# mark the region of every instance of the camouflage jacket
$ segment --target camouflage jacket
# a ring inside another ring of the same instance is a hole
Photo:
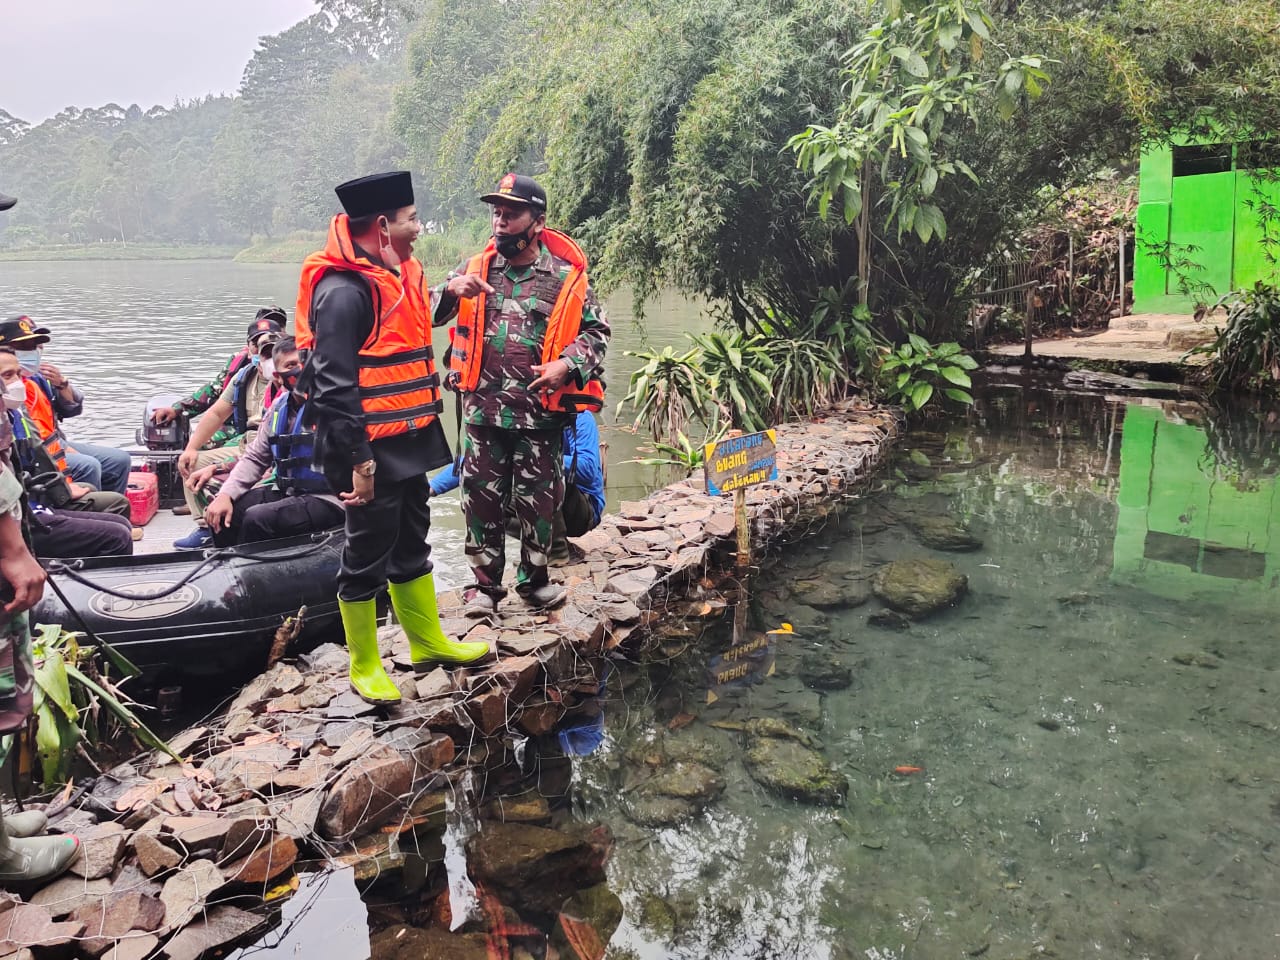
[[[570,268],[568,262],[552,255],[543,245],[538,260],[525,267],[513,267],[500,255],[495,256],[486,279],[496,292],[485,299],[484,351],[477,389],[464,396],[464,423],[526,430],[562,428],[570,417],[544,409],[537,395],[528,391],[528,384],[537,377],[531,366],[541,363],[542,346],[552,308]],[[563,350],[560,356],[573,364],[580,385],[601,370],[611,333],[606,314],[592,290],[588,288],[578,337]],[[457,299],[446,292],[444,283],[433,290],[433,323],[438,326],[450,321],[457,311]],[[445,282],[466,273],[466,261],[450,272]]]

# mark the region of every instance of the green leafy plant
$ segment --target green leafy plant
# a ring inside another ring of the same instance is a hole
[[[907,341],[888,353],[880,366],[880,384],[888,400],[901,406],[909,413],[918,412],[939,393],[957,403],[972,404],[971,381],[967,372],[978,366],[954,341],[933,345],[917,334],[909,334]]]
[[[771,420],[775,421],[812,416],[815,411],[842,396],[850,381],[843,359],[833,347],[816,340],[779,339],[771,342],[773,403]]]
[[[1188,354],[1207,356],[1207,378],[1215,389],[1244,391],[1274,389],[1280,381],[1280,287],[1258,281],[1253,288],[1225,296],[1217,305],[1227,307],[1226,325],[1215,328],[1216,335],[1213,341],[1192,349]]]
[[[885,225],[896,227],[896,240],[913,232],[922,244],[946,240],[948,223],[935,191],[944,179],[960,173],[977,185],[978,176],[958,154],[959,141],[972,134],[983,106],[993,102],[996,115],[1007,122],[1025,99],[1038,99],[1049,80],[1043,56],[1016,56],[1000,48],[992,35],[993,22],[981,3],[965,0],[912,4],[887,0],[882,16],[845,55],[848,97],[831,125],[812,124],[788,141],[799,168],[811,175],[810,196],[824,220],[833,204],[841,211],[846,224],[855,226],[858,255],[859,303],[868,303],[872,262],[873,208],[883,205]],[[985,62],[989,45],[1001,53],[1001,64],[993,71]]]
[[[727,420],[735,427],[748,431],[762,430],[770,425],[770,415],[773,408],[773,383],[771,378],[774,367],[769,339],[761,335],[748,336],[738,331],[716,332],[689,336],[701,353],[701,365],[711,383],[713,399],[720,412],[720,419]]]
[[[713,387],[700,361],[700,349],[696,347],[680,353],[668,345],[660,351],[626,351],[626,355],[645,361],[630,377],[628,393],[618,405],[617,414],[621,414],[623,406],[630,403],[635,413],[634,424],[637,430],[643,427],[655,441],[675,437],[685,432],[691,417],[699,419],[708,427],[708,408],[713,398]]]
[[[653,446],[657,456],[638,458],[626,462],[633,463],[644,466],[679,468],[686,477],[705,464],[705,444],[716,443],[728,432],[728,426],[722,426],[716,431],[709,433],[701,443],[694,443],[682,432],[678,432],[671,442],[655,441]]]
[[[96,745],[123,731],[141,745],[162,751],[180,761],[164,740],[149,729],[131,709],[135,704],[119,689],[119,681],[110,678],[110,668],[101,668],[102,659],[120,671],[122,679],[138,676],[138,668],[106,643],[99,646],[80,644],[80,635],[66,631],[57,625],[42,625],[33,637],[32,650],[35,665],[32,719],[36,752],[40,760],[43,784],[48,789],[67,779],[73,759],[84,740]]]

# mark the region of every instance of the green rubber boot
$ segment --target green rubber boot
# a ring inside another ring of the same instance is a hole
[[[488,643],[453,641],[446,636],[440,624],[433,574],[427,574],[414,580],[403,583],[390,583],[388,587],[392,605],[409,641],[411,659],[416,673],[426,672],[436,664],[456,665],[475,664],[487,658],[491,652]]]
[[[49,881],[66,870],[79,854],[80,843],[77,837],[65,835],[30,838],[12,837],[5,827],[3,816],[0,814],[0,888],[38,884]]]
[[[398,703],[401,698],[399,690],[388,676],[380,660],[378,647],[376,602],[373,598],[365,601],[350,602],[339,599],[339,607],[350,657],[349,677],[352,688],[366,702],[377,705]]]

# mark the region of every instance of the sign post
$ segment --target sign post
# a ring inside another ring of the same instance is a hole
[[[751,535],[746,499],[746,486],[777,479],[776,446],[776,431],[769,430],[745,435],[735,429],[723,440],[705,445],[704,470],[707,492],[713,496],[733,492],[736,536],[736,568],[741,584],[741,595],[734,608],[733,641],[735,645],[742,643],[746,628],[746,583],[751,561]]]
[[[705,446],[704,469],[707,492],[713,496],[733,492],[737,540],[736,566],[741,573],[751,564],[750,526],[746,506],[745,490],[748,486],[777,479],[776,442],[776,430],[769,429],[757,433],[743,434],[739,431],[732,431],[729,436],[717,443],[709,443]]]

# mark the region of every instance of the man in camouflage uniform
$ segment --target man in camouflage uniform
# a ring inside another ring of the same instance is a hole
[[[10,454],[14,438],[9,418],[0,414],[0,605],[0,767],[6,761],[9,751],[31,715],[35,685],[28,610],[41,600],[46,575],[27,547],[22,534],[22,486],[11,467]],[[46,825],[44,813],[32,812],[0,816],[0,888],[46,881],[63,872],[78,855],[79,839],[70,836],[34,837]]]
[[[472,384],[467,384],[466,355],[460,348],[463,320],[452,331],[451,381],[463,389],[462,502],[466,525],[466,549],[475,579],[465,593],[467,616],[482,617],[492,613],[506,592],[501,583],[505,565],[504,509],[509,501],[520,525],[521,556],[516,575],[516,591],[526,603],[539,608],[554,607],[564,600],[564,588],[549,582],[548,567],[554,516],[563,499],[562,435],[574,412],[549,408],[547,398],[559,390],[586,387],[602,366],[610,335],[608,320],[590,288],[586,287],[576,336],[564,344],[557,357],[544,363],[544,343],[555,306],[573,267],[547,247],[545,190],[530,178],[507,174],[496,191],[480,198],[492,206],[493,239],[482,255],[456,267],[434,292],[436,326],[458,316],[463,300],[483,297],[483,318],[474,318],[477,341],[472,347]],[[477,274],[475,264],[491,256],[485,277]]]
[[[270,335],[283,336],[288,317],[280,307],[272,306],[259,309],[254,320],[248,327],[248,335],[245,347],[229,357],[215,377],[169,408],[158,408],[153,413],[153,420],[161,425],[171,422],[184,412],[191,417],[204,413],[220,398],[235,372],[259,354],[262,338]],[[206,450],[236,447],[240,438],[229,421],[216,432],[204,446]]]

